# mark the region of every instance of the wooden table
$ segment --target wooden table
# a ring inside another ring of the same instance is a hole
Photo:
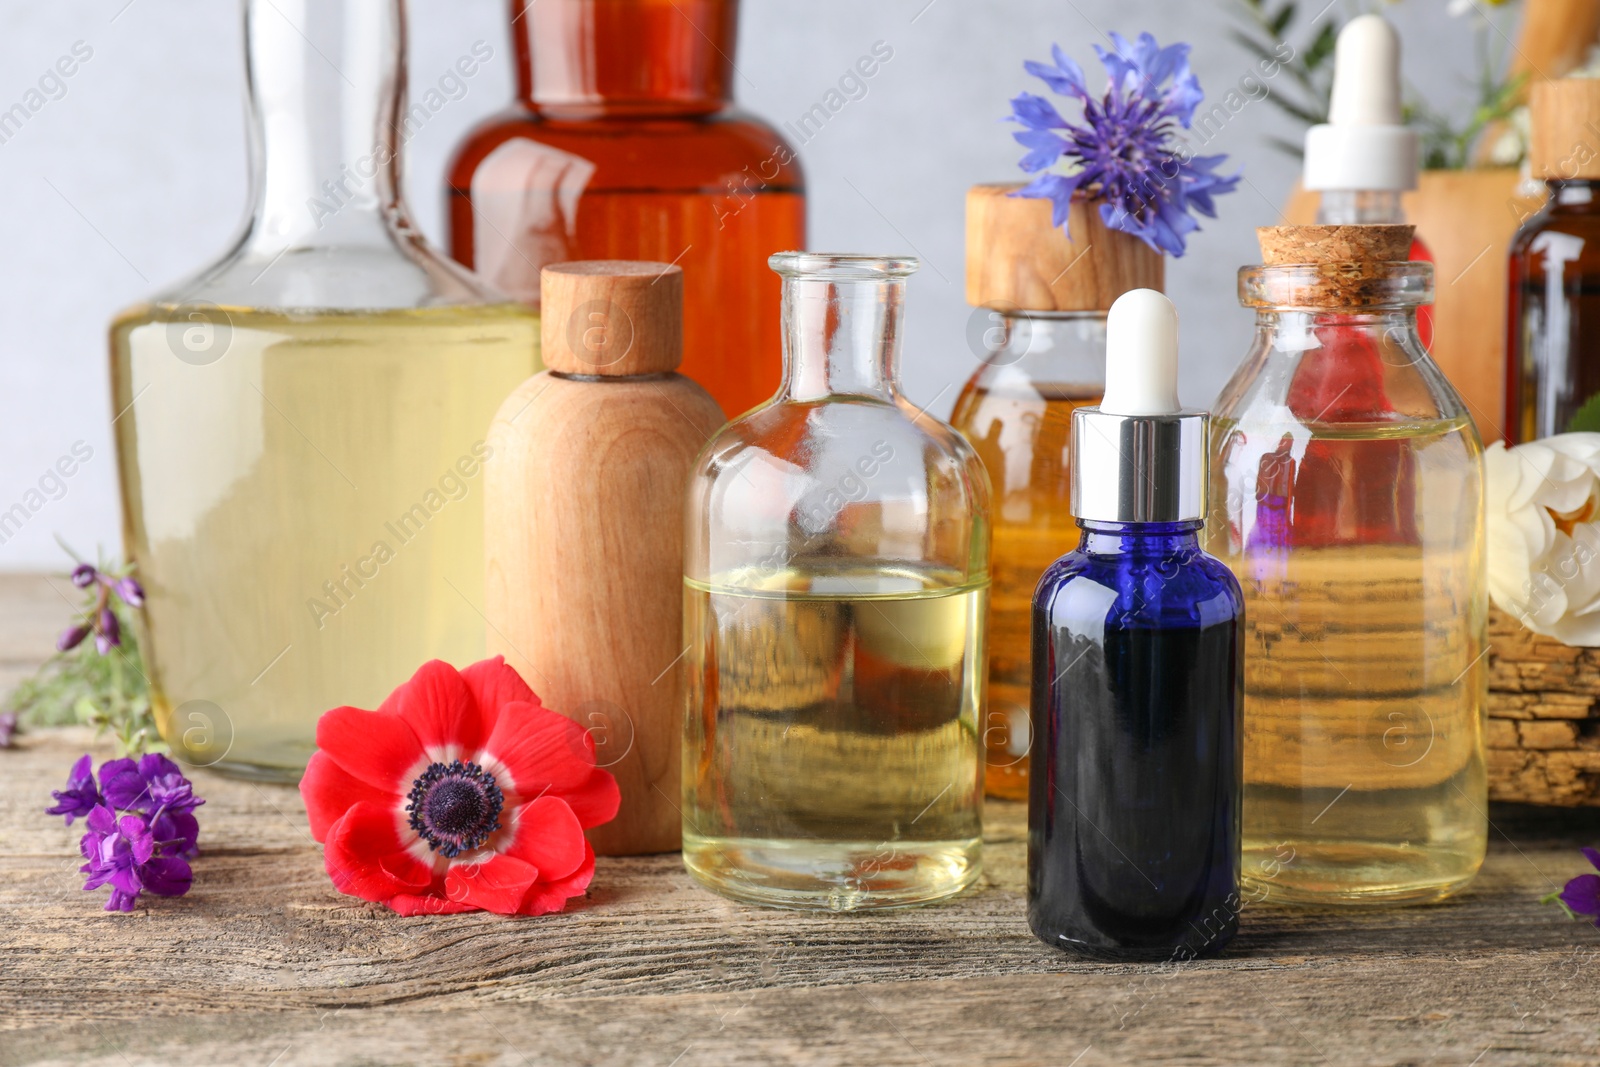
[[[1158,967],[1079,962],[1037,943],[1024,924],[1024,814],[1016,804],[990,805],[983,886],[946,906],[871,916],[819,916],[740,907],[696,888],[673,856],[601,861],[591,895],[565,915],[516,920],[487,915],[403,919],[332,890],[295,791],[198,774],[204,851],[187,898],[146,900],[131,916],[103,913],[104,892],[82,893],[75,833],[40,813],[89,739],[81,730],[36,731],[0,755],[0,1065],[50,1063],[111,1065],[388,1063],[677,1065],[714,1064],[1065,1064],[1592,1065],[1600,1061],[1600,932],[1536,900],[1585,867],[1576,846],[1600,843],[1600,812],[1494,808],[1494,838],[1483,876],[1460,898],[1427,909],[1324,912],[1248,907],[1236,945],[1224,959]],[[48,649],[66,606],[37,579],[0,578],[0,672],[11,678]]]

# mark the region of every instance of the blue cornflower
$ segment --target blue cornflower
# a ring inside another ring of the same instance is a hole
[[[1024,68],[1058,94],[1081,102],[1082,122],[1069,124],[1046,97],[1024,92],[1013,100],[1011,119],[1026,127],[1012,136],[1029,151],[1019,163],[1023,171],[1039,175],[1014,195],[1052,200],[1054,225],[1066,226],[1070,202],[1078,191],[1101,201],[1100,216],[1109,227],[1137,236],[1156,250],[1180,256],[1186,251],[1184,235],[1199,229],[1191,211],[1215,218],[1214,196],[1233,191],[1240,177],[1215,174],[1225,155],[1194,156],[1178,138],[1177,127],[1188,129],[1203,93],[1188,64],[1189,45],[1179,43],[1162,49],[1148,32],[1132,43],[1112,32],[1113,52],[1094,46],[1108,77],[1107,89],[1098,100],[1089,93],[1082,69],[1056,45],[1052,45],[1053,64],[1027,61]],[[1064,174],[1047,171],[1064,159],[1076,169]]]

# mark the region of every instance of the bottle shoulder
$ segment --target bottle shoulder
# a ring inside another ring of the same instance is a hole
[[[469,194],[480,171],[491,166],[500,180],[509,180],[509,171],[532,173],[549,167],[549,154],[580,159],[592,167],[585,191],[623,190],[722,189],[742,175],[767,192],[804,193],[804,173],[797,152],[774,127],[734,107],[699,117],[598,117],[587,121],[553,120],[525,107],[514,106],[480,123],[457,145],[449,170],[451,187]]]
[[[1036,590],[1034,608],[1053,623],[1092,622],[1116,619],[1122,626],[1206,626],[1243,619],[1244,607],[1242,587],[1229,567],[1222,561],[1196,548],[1172,554],[1096,554],[1081,548],[1066,555],[1047,568]]]

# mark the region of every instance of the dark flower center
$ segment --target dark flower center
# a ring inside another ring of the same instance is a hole
[[[414,781],[406,807],[410,825],[433,850],[449,858],[480,848],[499,827],[504,798],[492,775],[474,763],[456,760],[449,764],[433,763]]]

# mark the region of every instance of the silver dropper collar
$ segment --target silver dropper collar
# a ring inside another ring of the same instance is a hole
[[[1097,406],[1073,411],[1071,512],[1080,520],[1128,523],[1192,522],[1204,518],[1209,414],[1188,410],[1159,415],[1125,415],[1104,413]]]

